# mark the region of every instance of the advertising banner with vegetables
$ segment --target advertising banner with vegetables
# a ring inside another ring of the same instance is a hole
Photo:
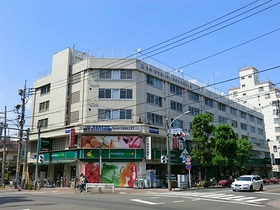
[[[137,167],[137,163],[133,162],[125,163],[124,162],[120,163],[119,162],[117,163],[103,163],[102,172],[102,182],[105,183],[114,183],[116,187],[133,187],[133,183],[134,183],[136,179]],[[85,165],[85,175],[89,183],[98,183],[99,181],[99,163],[94,162],[90,162]]]
[[[143,148],[143,144],[142,137],[140,136],[100,136],[90,135],[86,135],[82,137],[81,142],[81,147],[84,148],[98,148],[100,145],[101,143],[102,147],[103,148],[117,148],[121,149],[130,148]]]

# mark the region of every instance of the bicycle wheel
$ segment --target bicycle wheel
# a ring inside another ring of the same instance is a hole
[[[80,191],[80,187],[79,183],[76,182],[74,186],[74,189],[76,193],[79,193]]]

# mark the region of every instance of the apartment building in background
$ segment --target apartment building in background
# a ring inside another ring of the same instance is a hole
[[[249,108],[230,99],[189,79],[184,79],[184,77],[137,58],[113,58],[95,57],[71,48],[67,48],[53,55],[51,73],[35,81],[33,87],[35,91],[32,99],[31,128],[28,159],[28,171],[31,177],[34,177],[35,159],[32,158],[37,151],[38,138],[40,137],[39,154],[44,156],[44,162],[39,165],[39,174],[42,179],[46,177],[55,182],[62,179],[65,186],[82,171],[90,182],[113,182],[118,187],[132,187],[135,178],[148,177],[153,174],[154,187],[161,187],[165,181],[167,165],[161,163],[161,156],[167,154],[166,148],[168,126],[171,121],[186,111],[190,111],[189,115],[183,115],[173,123],[171,129],[180,128],[182,132],[192,133],[192,120],[197,113],[208,113],[212,115],[214,125],[225,123],[231,125],[239,138],[244,138],[260,144],[255,144],[248,164],[248,172],[264,176],[271,173],[270,155],[265,136],[263,114],[256,111],[254,107]],[[189,153],[192,149],[192,138],[190,134],[185,141],[181,141],[176,137],[171,137],[171,152],[172,174],[187,174],[186,166],[182,161],[181,155],[185,148]],[[191,172],[193,179],[199,178],[201,168],[197,161],[193,160]],[[217,167],[213,167],[206,172],[208,177],[219,177]],[[238,166],[232,175],[237,176],[241,174]]]
[[[280,90],[270,81],[260,82],[259,77],[259,72],[256,68],[252,67],[248,67],[243,69],[239,70],[239,88],[232,88],[228,90],[229,96],[232,99],[239,100],[239,104],[240,103],[246,106],[248,104],[255,106],[264,116],[265,132],[266,140],[269,146],[271,155],[273,176],[280,178],[280,131],[279,110]],[[251,142],[256,145],[261,143],[257,140],[255,141],[251,139]],[[260,136],[264,134],[261,132],[257,131]]]

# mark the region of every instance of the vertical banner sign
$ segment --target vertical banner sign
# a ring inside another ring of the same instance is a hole
[[[75,147],[75,128],[71,128],[70,132],[69,143],[69,147],[71,148]]]
[[[172,141],[173,139],[173,148],[174,150],[178,149],[178,138],[177,137],[173,137]]]
[[[82,164],[81,167],[81,174],[82,172],[85,176],[86,174],[85,173],[86,169],[85,171],[86,165],[87,164]],[[79,175],[80,175],[80,174],[79,173]]]
[[[149,137],[146,137],[146,158],[147,160],[151,160],[152,159],[151,148],[151,136],[147,136]]]

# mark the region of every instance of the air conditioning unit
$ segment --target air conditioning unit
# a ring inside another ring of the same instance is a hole
[[[137,117],[137,123],[142,123],[142,118],[141,117]]]

